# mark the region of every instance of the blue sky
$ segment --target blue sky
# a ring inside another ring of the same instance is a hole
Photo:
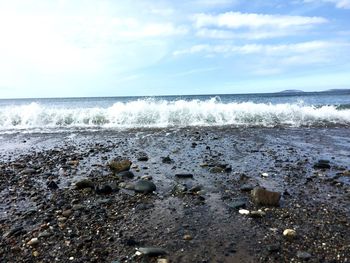
[[[194,0],[190,1],[146,0],[133,1],[101,0],[50,0],[6,1],[0,0],[0,98],[38,97],[113,96],[163,95],[270,92],[288,89],[301,89],[305,91],[324,90],[334,88],[350,88],[350,0],[269,0]]]

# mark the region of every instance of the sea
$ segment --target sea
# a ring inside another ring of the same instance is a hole
[[[343,127],[350,127],[350,89],[324,92],[290,92],[251,94],[198,95],[176,96],[128,97],[93,97],[71,98],[42,98],[20,99],[0,99],[0,134],[15,133],[31,133],[40,132],[44,133],[68,131],[87,130],[97,131],[102,129],[121,130],[139,128],[158,128],[200,126],[263,127],[332,127],[336,126]]]

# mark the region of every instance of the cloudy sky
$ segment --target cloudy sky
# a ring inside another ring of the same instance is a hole
[[[145,95],[243,93],[260,92],[272,92],[287,89],[300,89],[308,91],[336,88],[350,88],[350,0],[208,0],[177,1],[163,0],[136,0],[132,1],[112,0],[14,0],[8,1],[0,0],[0,98],[38,97],[112,96]]]

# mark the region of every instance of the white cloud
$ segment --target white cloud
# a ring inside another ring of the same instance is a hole
[[[304,0],[305,3],[331,3],[335,5],[337,7],[335,8],[346,9],[350,9],[350,0]]]
[[[228,12],[217,15],[205,14],[197,14],[193,16],[194,24],[196,28],[212,27],[227,28],[231,29],[248,28],[261,28],[265,27],[272,28],[284,28],[310,26],[318,24],[322,24],[328,22],[325,18],[319,17],[296,16],[284,15],[274,15],[260,14],[250,13],[232,12]]]
[[[317,51],[330,48],[340,44],[323,41],[312,41],[308,42],[305,42],[293,44],[268,45],[258,44],[234,45],[210,45],[206,44],[202,45],[195,45],[188,49],[180,50],[174,52],[174,55],[190,54],[201,53],[209,53],[231,55],[266,54],[264,55],[282,55],[294,53],[307,53],[313,51]]]

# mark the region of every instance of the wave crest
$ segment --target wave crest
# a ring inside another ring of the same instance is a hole
[[[9,130],[67,127],[78,128],[100,127],[105,128],[128,128],[151,127],[218,126],[222,125],[275,127],[276,126],[315,126],[331,124],[338,125],[350,125],[350,109],[339,109],[334,106],[323,106],[319,107],[302,105],[302,103],[292,104],[269,104],[248,102],[236,103],[223,103],[217,98],[204,101],[197,100],[159,101],[148,99],[126,102],[118,102],[107,108],[96,107],[92,108],[54,108],[34,103],[18,106],[9,106],[0,108],[0,130],[4,131]]]

